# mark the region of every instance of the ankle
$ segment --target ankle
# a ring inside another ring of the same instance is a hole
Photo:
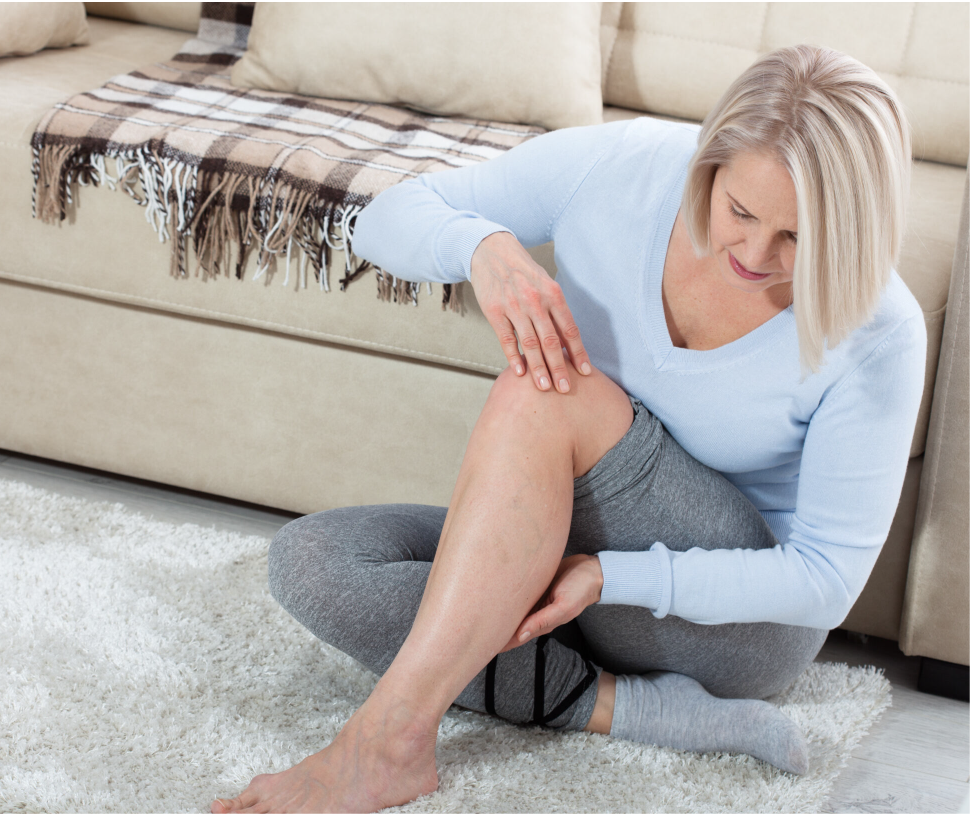
[[[595,733],[609,735],[611,730],[615,705],[616,677],[604,670],[600,674],[597,686],[597,694],[593,712],[584,730]]]
[[[425,759],[430,754],[432,761],[441,716],[429,712],[410,702],[382,689],[379,683],[373,693],[348,722],[341,734],[354,732],[357,737],[374,745],[390,760],[396,763]]]

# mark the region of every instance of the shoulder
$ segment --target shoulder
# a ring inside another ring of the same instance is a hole
[[[631,159],[648,160],[652,157],[671,162],[686,163],[695,152],[700,126],[688,123],[672,122],[645,116],[638,118],[588,126],[565,128],[546,133],[529,140],[515,149],[539,151],[554,153],[564,149],[569,151],[582,150],[588,155],[594,155],[622,162]]]
[[[878,371],[881,376],[891,374],[898,387],[922,392],[926,350],[926,332],[923,312],[917,301],[897,273],[893,271],[875,312],[867,323],[854,331],[837,347],[831,351],[831,373],[834,379],[832,383],[838,390],[847,382],[859,383],[866,380],[872,371]]]
[[[873,317],[857,331],[863,347],[876,347],[889,340],[901,351],[908,349],[922,353],[926,342],[924,315],[919,303],[898,274],[893,270]]]
[[[700,126],[686,122],[672,122],[645,116],[634,119],[553,130],[526,141],[514,150],[541,148],[551,150],[570,145],[576,145],[595,152],[607,152],[616,156],[644,155],[649,153],[678,154],[692,155],[697,146],[697,135],[700,131]]]
[[[551,153],[570,153],[576,157],[585,156],[587,161],[576,160],[576,164],[585,164],[582,174],[586,186],[597,190],[608,189],[614,191],[622,190],[645,205],[659,196],[663,198],[668,190],[681,185],[688,165],[696,150],[699,126],[686,123],[671,122],[649,117],[640,118],[554,132],[543,136],[536,140],[549,139],[547,150]]]
[[[615,142],[616,150],[614,157],[621,162],[631,159],[678,167],[686,165],[696,150],[700,125],[682,122],[675,122],[644,116],[639,118],[602,125],[603,128],[614,128],[617,137]]]

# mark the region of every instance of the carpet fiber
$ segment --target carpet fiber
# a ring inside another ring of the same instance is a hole
[[[116,505],[69,498],[0,479],[0,811],[135,811],[150,812],[207,811],[212,797],[236,795],[255,774],[282,770],[328,743],[374,685],[376,679],[348,657],[318,642],[278,607],[265,588],[268,539],[155,521]],[[713,754],[701,756],[577,733],[567,735],[508,725],[471,712],[451,710],[442,724],[438,749],[439,791],[404,807],[401,811],[818,811],[850,752],[889,703],[889,681],[873,669],[816,663],[788,690],[772,700],[803,728],[811,743],[811,772],[798,779],[748,757]]]

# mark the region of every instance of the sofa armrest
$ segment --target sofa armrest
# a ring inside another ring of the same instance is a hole
[[[970,479],[970,444],[970,383],[968,373],[970,350],[970,282],[968,276],[968,191],[970,176],[965,187],[938,368],[927,439],[901,625],[900,646],[905,654],[924,656],[965,665],[970,664]]]

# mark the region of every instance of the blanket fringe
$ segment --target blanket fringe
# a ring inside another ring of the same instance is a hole
[[[251,252],[256,252],[255,281],[265,276],[268,283],[275,277],[281,257],[286,263],[285,285],[290,285],[290,259],[297,246],[303,257],[296,275],[296,287],[308,288],[308,267],[322,290],[330,292],[329,270],[334,250],[344,254],[344,272],[338,283],[340,291],[374,267],[379,300],[417,306],[420,284],[399,279],[353,254],[352,245],[355,220],[364,205],[323,200],[304,185],[282,181],[272,172],[264,177],[246,176],[225,172],[208,172],[158,153],[153,144],[107,154],[87,152],[76,145],[33,144],[33,215],[47,224],[65,220],[74,203],[74,190],[77,185],[103,186],[124,191],[145,209],[145,218],[163,242],[171,241],[171,274],[177,278],[233,276],[241,280]],[[445,285],[441,308],[463,313],[461,285]],[[189,244],[196,258],[195,269],[189,270]],[[113,173],[108,167],[108,158],[114,161]]]

